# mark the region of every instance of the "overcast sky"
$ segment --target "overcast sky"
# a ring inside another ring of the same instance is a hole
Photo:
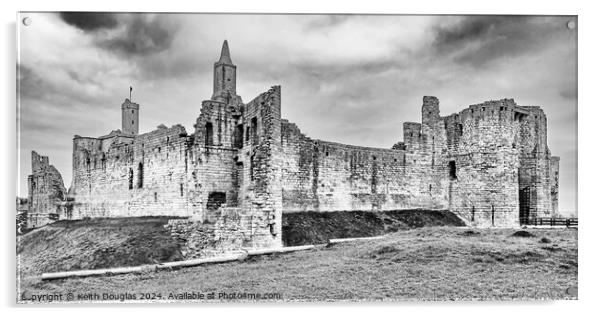
[[[439,97],[442,116],[457,112],[471,104],[502,98],[514,98],[518,105],[542,106],[548,117],[548,144],[553,154],[560,156],[560,211],[566,214],[576,212],[577,142],[576,28],[566,26],[575,17],[422,16],[274,15],[130,14],[73,14],[33,13],[21,15],[31,18],[29,27],[19,23],[20,147],[19,196],[27,196],[26,176],[31,172],[30,151],[35,150],[49,158],[62,174],[67,188],[71,181],[72,136],[101,136],[121,127],[120,107],[133,85],[133,100],[140,104],[140,133],[148,132],[160,125],[183,124],[190,134],[202,101],[212,95],[212,64],[218,59],[222,41],[228,39],[233,62],[238,66],[237,90],[245,103],[274,85],[282,85],[282,116],[297,124],[306,135],[315,138],[357,145],[389,148],[402,138],[402,121],[420,121],[422,96],[433,95]]]

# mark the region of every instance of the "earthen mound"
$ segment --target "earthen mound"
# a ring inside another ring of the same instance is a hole
[[[163,227],[170,218],[166,217],[141,217],[137,218],[104,218],[70,221],[61,221],[39,228],[17,238],[17,250],[19,270],[22,274],[37,275],[42,273],[86,269],[96,269],[140,265],[182,260],[179,244],[171,237],[169,232]]]
[[[282,232],[284,246],[290,246],[327,243],[329,239],[338,238],[368,237],[382,235],[388,233],[415,228],[437,226],[466,226],[459,218],[449,211],[417,210],[397,210],[393,211],[347,211],[325,212],[300,212],[283,214]]]
[[[521,230],[522,231],[517,231],[510,236],[513,237],[523,237],[527,238],[532,237],[536,237],[535,235],[527,231]]]
[[[545,237],[543,237],[542,239],[541,237],[540,243],[551,243],[551,240]]]
[[[480,235],[480,233],[472,230],[467,230],[458,234],[461,236],[465,236],[468,237],[472,236],[476,236]]]

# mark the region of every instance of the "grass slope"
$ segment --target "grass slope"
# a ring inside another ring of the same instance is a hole
[[[163,228],[170,217],[142,217],[134,218],[94,219],[71,221],[60,221],[29,232],[17,238],[17,263],[20,274],[24,276],[52,272],[85,269],[96,269],[112,267],[131,266],[170,261],[176,261],[182,259],[178,244],[171,238],[168,231]]]
[[[50,272],[130,266],[181,260],[180,246],[170,236],[168,231],[163,227],[171,217],[139,217],[137,218],[102,218],[72,221],[60,221],[32,231],[18,237],[17,250],[19,270],[22,275],[38,275],[45,272]],[[414,210],[410,211],[374,212],[291,213],[283,215],[283,241],[286,246],[308,244],[325,243],[330,238],[356,237],[382,235],[388,232],[414,227],[438,225],[461,225],[461,221],[452,214],[437,211]]]
[[[377,236],[397,231],[428,226],[464,226],[463,222],[455,215],[448,211],[414,210],[398,210],[396,211],[376,212],[354,211],[320,212],[309,212],[287,213],[283,214],[283,242],[285,246],[290,246],[325,243],[332,238],[344,238]]]
[[[417,300],[548,299],[576,299],[574,289],[577,285],[577,229],[534,229],[529,231],[535,237],[513,237],[514,229],[496,229],[482,230],[451,227],[428,227],[389,234],[383,239],[342,244],[288,254],[251,257],[245,261],[201,266],[179,270],[151,272],[138,274],[69,279],[44,282],[33,278],[25,279],[20,285],[19,297],[30,297],[34,294],[71,292],[75,294],[85,293],[136,294],[139,299],[141,293],[154,293],[166,298],[172,293],[192,292],[207,293],[279,293],[284,300]]]

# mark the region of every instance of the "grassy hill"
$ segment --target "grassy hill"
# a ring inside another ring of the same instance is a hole
[[[180,246],[171,238],[168,231],[163,227],[171,217],[140,217],[138,218],[104,218],[70,221],[60,221],[32,231],[18,237],[17,250],[19,268],[21,275],[38,275],[45,272],[50,272],[130,266],[181,260]],[[408,211],[372,212],[288,213],[283,215],[283,241],[286,246],[325,243],[331,238],[361,237],[381,235],[390,232],[425,226],[462,225],[461,221],[448,211],[406,210]]]
[[[289,300],[424,300],[543,299],[575,299],[577,282],[577,229],[533,229],[527,234],[515,234],[515,229],[471,229],[456,227],[426,227],[388,234],[384,239],[340,244],[287,254],[251,257],[244,261],[201,266],[178,270],[148,272],[137,274],[44,281],[34,278],[24,278],[19,287],[20,297],[28,298],[35,294],[50,293],[96,293],[108,295],[116,299],[125,293],[135,294],[138,300],[145,293],[150,293],[157,299],[169,299],[171,294],[192,293],[215,294],[224,293],[236,299],[238,293],[260,293],[266,298]]]
[[[124,266],[132,266],[170,261],[175,261],[183,259],[178,244],[171,238],[168,231],[163,228],[170,217],[141,217],[133,218],[95,219],[71,221],[60,221],[31,231],[17,238],[17,267],[21,275],[38,275],[45,272],[52,272],[85,269],[95,269]]]
[[[325,243],[332,238],[344,238],[377,236],[397,231],[423,227],[440,226],[466,226],[456,215],[449,211],[411,210],[397,210],[395,211],[383,211],[373,212],[355,211],[333,212],[303,212],[283,214],[283,243],[288,246]]]

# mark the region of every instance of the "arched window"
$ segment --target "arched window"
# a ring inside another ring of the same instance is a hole
[[[144,176],[143,165],[141,161],[138,166],[138,181],[137,186],[138,188],[142,188],[143,186],[143,178]]]
[[[205,142],[206,146],[212,146],[213,144],[213,128],[212,123],[208,122],[207,122],[205,126]]]

